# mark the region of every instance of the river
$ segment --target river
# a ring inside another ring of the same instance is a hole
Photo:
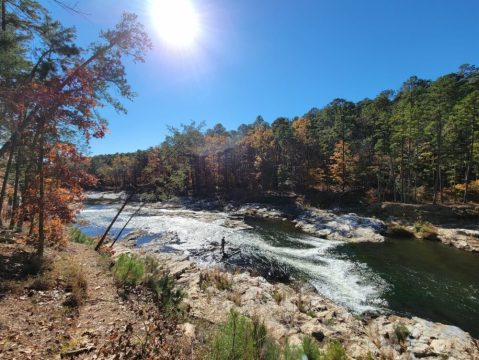
[[[245,219],[249,229],[230,228],[223,226],[228,216],[226,212],[160,208],[144,208],[129,224],[125,234],[137,229],[145,230],[145,235],[139,239],[139,243],[146,244],[155,239],[165,238],[169,241],[159,242],[157,248],[163,251],[177,252],[189,255],[192,259],[205,266],[217,265],[221,260],[219,249],[210,246],[225,237],[228,253],[235,255],[228,259],[229,266],[238,266],[258,272],[271,280],[289,281],[296,279],[306,280],[321,294],[359,314],[366,312],[394,312],[401,315],[414,316],[457,326],[477,337],[479,332],[479,254],[468,253],[433,242],[395,238],[387,238],[385,243],[375,244],[369,243],[351,244],[318,238],[299,231],[288,221],[273,221]],[[85,233],[92,236],[101,234],[115,214],[118,206],[112,205],[87,205],[78,216],[78,222]],[[112,229],[111,234],[116,235],[136,207],[127,207]],[[173,238],[164,234],[177,234]]]

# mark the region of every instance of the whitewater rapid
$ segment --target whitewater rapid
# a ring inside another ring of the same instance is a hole
[[[192,259],[205,266],[215,266],[218,258],[209,254],[212,242],[219,242],[223,236],[227,239],[228,246],[240,249],[242,254],[254,258],[259,256],[304,275],[319,293],[357,313],[369,311],[382,311],[388,307],[382,295],[387,287],[386,283],[363,264],[359,264],[332,252],[335,247],[341,246],[342,242],[315,237],[301,233],[278,233],[285,241],[281,243],[272,243],[270,238],[254,227],[248,230],[223,226],[229,215],[225,212],[197,211],[186,209],[151,208],[146,207],[131,220],[122,237],[135,230],[141,230],[148,234],[142,238],[150,240],[161,237],[166,233],[177,233],[175,241],[163,244],[168,250],[190,255]],[[87,235],[94,236],[101,234],[115,215],[119,205],[87,205],[77,216],[77,224]],[[137,207],[127,206],[111,230],[110,235],[117,234]]]

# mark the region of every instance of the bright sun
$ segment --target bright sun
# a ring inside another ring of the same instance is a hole
[[[159,35],[168,45],[181,48],[185,48],[192,47],[195,43],[199,36],[201,28],[199,15],[191,0],[152,0],[151,14]]]

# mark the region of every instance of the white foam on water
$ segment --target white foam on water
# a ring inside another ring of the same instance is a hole
[[[128,226],[129,230],[140,229],[152,235],[160,234],[166,231],[177,233],[181,243],[168,244],[171,248],[182,251],[187,254],[195,250],[200,250],[214,241],[219,242],[222,237],[226,238],[229,245],[240,248],[243,252],[260,255],[292,268],[307,275],[310,279],[312,285],[323,295],[355,312],[373,311],[382,309],[385,304],[381,296],[387,284],[364,265],[358,264],[348,259],[331,253],[332,249],[342,244],[341,242],[322,239],[306,235],[298,236],[288,236],[289,241],[308,245],[308,248],[295,248],[271,246],[255,229],[247,231],[229,228],[222,226],[228,214],[220,212],[198,211],[180,209],[176,210],[168,209],[145,209],[146,215],[139,215],[134,217]],[[77,219],[88,223],[90,227],[94,226],[104,230],[117,212],[118,206],[108,205],[91,205],[82,210]],[[129,205],[120,216],[113,228],[113,233],[118,232],[136,208]]]

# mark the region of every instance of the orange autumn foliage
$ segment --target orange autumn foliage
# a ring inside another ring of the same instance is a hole
[[[77,152],[75,146],[71,144],[61,143],[57,143],[50,147],[44,163],[45,171],[45,231],[46,237],[50,242],[57,243],[61,243],[64,239],[64,227],[73,220],[80,207],[79,205],[83,199],[83,191],[82,186],[86,185],[91,186],[96,183],[96,178],[85,171],[88,160]],[[28,214],[33,214],[37,211],[38,181],[36,177],[26,192],[22,207],[21,216],[25,217]],[[33,232],[36,234],[39,228],[35,227]]]

